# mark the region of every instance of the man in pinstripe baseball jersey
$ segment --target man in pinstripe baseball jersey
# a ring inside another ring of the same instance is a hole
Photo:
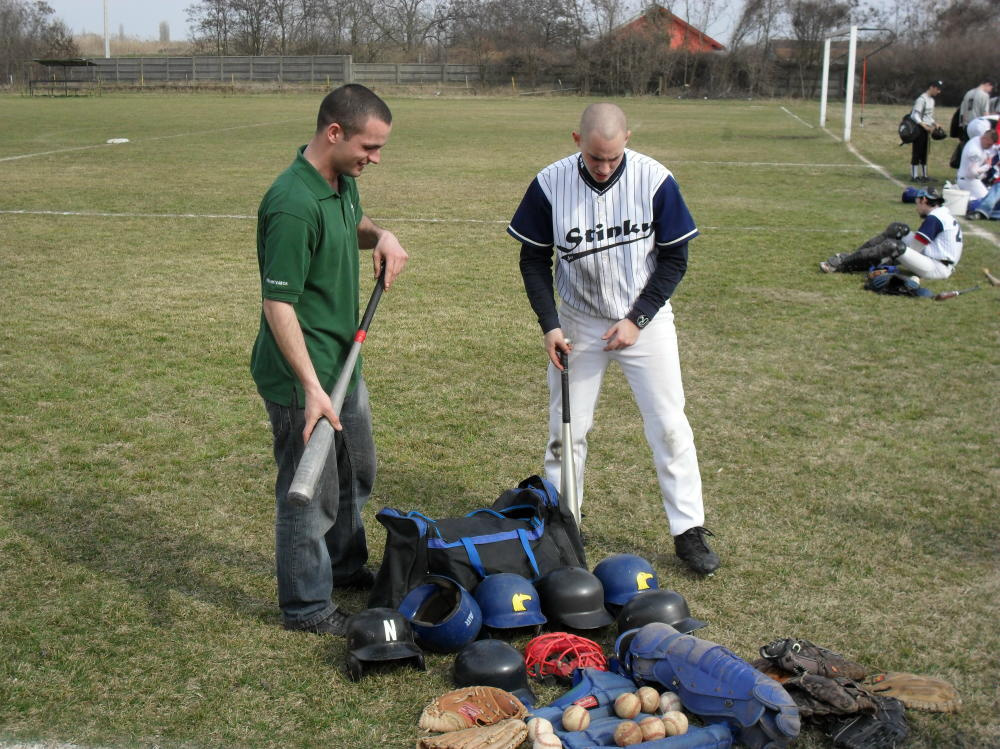
[[[657,161],[627,148],[630,133],[623,111],[611,103],[588,105],[573,138],[580,151],[548,166],[530,184],[507,230],[521,244],[520,267],[529,300],[544,333],[544,345],[549,357],[550,435],[545,455],[545,474],[557,487],[560,483],[561,431],[560,352],[569,352],[572,377],[570,400],[578,491],[582,501],[587,441],[603,376],[610,362],[618,361],[631,387],[644,422],[677,555],[696,573],[712,574],[720,562],[707,543],[700,475],[692,431],[684,413],[684,398],[673,317],[669,299],[687,269],[687,243],[699,233],[671,173]],[[553,253],[555,257],[555,286],[562,304],[557,311],[553,286]]]

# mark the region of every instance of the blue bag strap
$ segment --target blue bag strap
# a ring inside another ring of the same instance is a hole
[[[541,575],[539,567],[529,541],[528,533],[522,529],[518,529],[517,534],[527,558],[534,572],[534,577],[537,578]]]
[[[502,513],[497,511],[490,508],[481,508],[471,511],[464,516],[467,517],[473,517],[479,514],[488,514],[494,516],[498,518],[505,518],[506,516]]]
[[[470,561],[480,578],[486,578],[486,572],[483,566],[474,542],[472,538],[463,536],[460,540],[465,549]]]

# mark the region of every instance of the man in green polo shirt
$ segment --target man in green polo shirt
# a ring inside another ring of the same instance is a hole
[[[381,99],[366,87],[351,83],[329,93],[320,106],[315,134],[265,194],[258,211],[257,249],[262,289],[260,329],[252,352],[251,371],[271,421],[278,474],[276,484],[276,559],[279,604],[286,629],[343,636],[349,613],[332,602],[333,588],[370,587],[373,579],[360,511],[370,496],[375,476],[375,450],[368,397],[359,359],[340,413],[334,412],[329,395],[341,371],[358,326],[360,249],[372,249],[375,278],[384,270],[387,291],[409,258],[395,236],[363,214],[355,180],[369,163],[378,164],[391,130],[391,111]],[[287,493],[308,438],[320,418],[326,417],[337,431],[325,472],[312,502],[303,507],[287,501]]]

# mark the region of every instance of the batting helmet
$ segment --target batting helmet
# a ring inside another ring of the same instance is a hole
[[[405,617],[398,611],[388,608],[370,608],[352,615],[346,624],[347,658],[348,675],[356,682],[364,675],[365,664],[373,662],[397,662],[401,665],[412,665],[421,670],[425,669],[423,651],[414,643],[412,631]]]
[[[635,596],[623,607],[618,616],[617,622],[619,635],[652,622],[659,622],[667,624],[679,631],[687,634],[694,630],[707,626],[707,623],[691,617],[688,605],[684,597],[675,591],[663,589],[656,589],[643,592]]]
[[[518,650],[502,640],[485,639],[471,643],[462,649],[456,657],[453,668],[453,680],[456,687],[472,686],[479,685],[500,688],[512,693],[524,704],[529,707],[533,706],[536,697],[529,687],[525,662]]]
[[[640,591],[658,588],[658,579],[655,571],[647,560],[634,554],[615,554],[604,559],[595,566],[593,572],[602,583],[604,590],[604,603],[607,608],[623,606]]]
[[[551,571],[537,581],[536,587],[541,598],[542,609],[549,622],[561,624],[574,629],[596,629],[612,623],[614,619],[604,607],[604,590],[600,580],[592,573],[582,567],[564,566]]]
[[[414,588],[404,597],[398,608],[410,623],[417,640],[422,647],[437,652],[456,652],[477,638],[483,622],[481,609],[473,597],[455,581],[443,576],[428,576],[425,583]]]
[[[496,573],[485,577],[475,589],[474,596],[482,612],[484,625],[498,629],[510,629],[543,625],[547,620],[540,608],[538,592],[528,579],[514,573]]]

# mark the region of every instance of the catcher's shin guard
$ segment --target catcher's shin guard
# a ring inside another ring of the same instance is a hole
[[[640,746],[644,749],[727,749],[732,746],[733,741],[731,732],[725,724],[713,724],[706,726],[690,726],[686,734],[643,742]],[[605,717],[594,720],[586,730],[571,732],[559,732],[558,735],[565,749],[603,749],[608,746],[613,749],[617,746],[614,737],[615,728],[624,721],[617,717]]]
[[[735,741],[752,749],[783,748],[798,735],[800,728],[799,710],[789,694],[776,682],[724,647],[709,641],[682,634],[667,624],[653,623],[640,628],[631,639],[621,663],[637,684],[648,682],[657,683],[676,692],[685,708],[709,722],[726,722],[732,730]]]
[[[851,272],[866,271],[873,266],[890,263],[897,259],[905,251],[906,247],[900,240],[883,237],[878,243],[871,245],[865,245],[850,254],[839,253],[826,261],[839,272]]]
[[[535,717],[543,717],[550,721],[557,730],[561,729],[561,717],[564,709],[572,704],[578,704],[589,710],[592,719],[614,715],[613,708],[614,700],[622,693],[635,691],[637,687],[632,680],[623,676],[592,668],[578,668],[573,673],[573,687],[546,707],[536,708],[530,712]]]

